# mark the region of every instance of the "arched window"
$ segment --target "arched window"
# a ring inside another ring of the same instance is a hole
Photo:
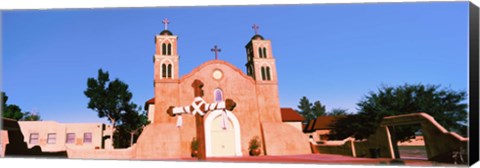
[[[168,64],[167,70],[167,74],[168,78],[172,78],[172,73],[173,75],[172,70],[172,64]]]
[[[266,48],[264,46],[263,51],[263,58],[267,58]]]
[[[263,55],[262,48],[259,47],[258,49],[259,57],[262,58],[263,58]]]
[[[166,64],[162,64],[162,74],[161,74],[163,78],[166,78],[167,77],[166,73],[167,75],[167,68]]]
[[[167,49],[167,55],[173,55],[171,54],[172,46],[169,42]]]
[[[165,43],[163,43],[162,46],[162,55],[166,55],[167,49],[166,50],[167,47]]]
[[[262,80],[266,80],[265,67],[261,67],[261,70]]]
[[[267,80],[271,80],[270,71],[270,67],[266,67],[266,78]]]
[[[223,93],[221,89],[215,89],[214,92],[214,100],[215,102],[219,102],[223,101]]]

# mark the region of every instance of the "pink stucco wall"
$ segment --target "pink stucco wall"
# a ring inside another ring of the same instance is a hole
[[[0,157],[4,157],[5,156],[5,152],[6,146],[9,142],[8,136],[8,132],[5,130],[1,130],[0,133],[0,140],[1,144]]]

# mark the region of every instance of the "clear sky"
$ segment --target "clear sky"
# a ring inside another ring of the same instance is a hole
[[[301,97],[306,96],[312,101],[320,100],[329,110],[333,108],[345,108],[352,112],[357,111],[356,103],[370,91],[374,91],[382,85],[421,84],[436,84],[456,90],[467,91],[468,79],[468,2],[437,3],[394,3],[250,6],[186,7],[56,10],[28,10],[2,11],[2,87],[9,97],[8,104],[17,104],[25,111],[38,111],[44,120],[53,120],[61,122],[107,122],[106,118],[99,119],[94,111],[87,109],[88,98],[83,94],[88,77],[96,77],[99,68],[107,70],[112,78],[119,78],[130,86],[134,102],[143,106],[144,102],[153,97],[153,73],[154,35],[163,30],[162,19],[167,18],[171,21],[169,29],[179,37],[180,75],[184,75],[204,62],[214,59],[214,55],[210,50],[215,44],[222,48],[218,58],[231,63],[245,72],[246,54],[244,47],[253,35],[252,23],[260,25],[259,34],[271,40],[278,73],[280,102],[281,106],[296,108]]]

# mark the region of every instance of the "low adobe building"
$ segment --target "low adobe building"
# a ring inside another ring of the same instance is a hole
[[[301,131],[303,130],[303,127],[302,122],[306,119],[303,117],[294,110],[295,109],[289,108],[281,108],[281,110],[282,122],[290,125],[296,128]]]
[[[50,121],[19,121],[2,117],[2,128],[0,138],[1,145],[0,156],[19,155],[25,155],[66,156],[67,148],[84,149],[88,149],[92,150],[99,149],[111,149],[112,147],[111,141],[109,138],[112,132],[111,126],[100,123],[87,123],[67,124]]]
[[[28,147],[31,148],[35,146],[39,146],[43,152],[51,152],[66,151],[67,148],[94,149],[109,149],[113,148],[110,136],[112,133],[112,126],[100,123],[60,123],[53,121],[18,121],[20,128]]]
[[[315,120],[311,120],[305,125],[303,130],[306,135],[315,142],[319,143],[323,143],[328,140],[328,136],[330,133],[331,129],[333,129],[332,125],[338,117],[334,116],[318,116]]]

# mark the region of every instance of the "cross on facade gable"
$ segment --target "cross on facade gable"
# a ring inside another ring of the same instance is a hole
[[[164,29],[167,30],[168,30],[168,24],[171,22],[167,19],[169,18],[166,18],[162,21],[164,25]]]
[[[205,102],[202,98],[204,94],[202,89],[203,83],[199,80],[195,80],[192,84],[194,91],[194,100],[190,106],[177,107],[171,106],[167,109],[167,114],[171,116],[177,116],[177,127],[178,125],[178,121],[181,121],[181,114],[191,114],[195,116],[196,130],[196,136],[198,143],[198,160],[205,160],[206,158],[205,139],[204,116],[207,112],[215,110],[226,110],[231,111],[235,108],[236,104],[233,100],[229,99],[225,101],[214,103],[209,104]]]
[[[253,24],[252,29],[254,29],[256,35],[258,35],[258,32],[259,26],[255,24]]]
[[[219,46],[215,45],[214,48],[211,49],[212,52],[215,52],[215,60],[218,60],[218,52],[221,52],[221,49],[217,47]]]

